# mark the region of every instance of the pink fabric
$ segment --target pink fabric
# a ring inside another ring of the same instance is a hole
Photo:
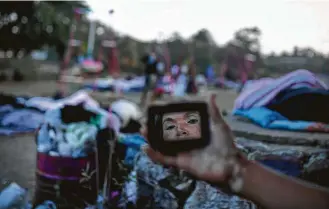
[[[98,61],[89,60],[85,60],[81,63],[83,67],[97,67],[101,68],[102,67],[102,63]]]
[[[79,180],[82,176],[82,172],[87,166],[88,163],[92,172],[95,168],[95,158],[94,154],[88,157],[80,158],[76,158],[76,159],[68,157],[58,157],[50,156],[44,153],[39,153],[38,151],[37,156],[37,173],[45,177],[53,179],[68,180]]]

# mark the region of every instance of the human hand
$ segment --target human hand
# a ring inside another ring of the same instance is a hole
[[[237,191],[241,189],[242,185],[242,180],[241,176],[242,170],[241,162],[242,162],[237,149],[234,144],[234,137],[232,132],[224,120],[216,103],[216,96],[212,95],[208,105],[209,107],[209,114],[211,118],[212,125],[211,130],[211,142],[207,147],[202,149],[180,154],[174,157],[165,156],[148,146],[143,147],[143,149],[148,156],[155,162],[162,164],[179,168],[188,172],[199,179],[216,183],[229,183],[232,190]]]

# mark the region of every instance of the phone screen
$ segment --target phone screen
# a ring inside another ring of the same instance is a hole
[[[165,113],[162,117],[162,125],[163,139],[166,141],[184,140],[191,139],[200,139],[201,137],[201,117],[199,112],[190,111],[188,112],[177,112]]]

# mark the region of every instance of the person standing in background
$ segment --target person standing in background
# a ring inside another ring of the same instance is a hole
[[[144,71],[145,80],[143,93],[142,94],[140,103],[143,105],[143,104],[146,99],[147,94],[150,89],[152,89],[154,81],[153,80],[152,75],[153,77],[157,74],[157,65],[158,63],[156,55],[153,51],[152,53],[148,54],[147,54],[141,58],[141,61],[144,65],[145,66]]]
[[[188,78],[187,93],[189,93],[196,94],[198,91],[196,83],[196,74],[197,76],[196,66],[193,60],[192,60],[189,65],[188,72]]]
[[[157,98],[163,94],[164,94],[163,87],[163,80],[166,73],[166,68],[165,63],[159,60],[157,61],[156,70],[156,75],[155,88],[153,88],[153,90],[151,98],[151,102],[155,101]]]

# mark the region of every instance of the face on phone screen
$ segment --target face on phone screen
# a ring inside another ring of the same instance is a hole
[[[163,138],[166,141],[182,140],[187,139],[197,139],[201,138],[201,127],[200,114],[197,112],[175,112],[173,113],[168,113],[164,114],[162,118]]]

